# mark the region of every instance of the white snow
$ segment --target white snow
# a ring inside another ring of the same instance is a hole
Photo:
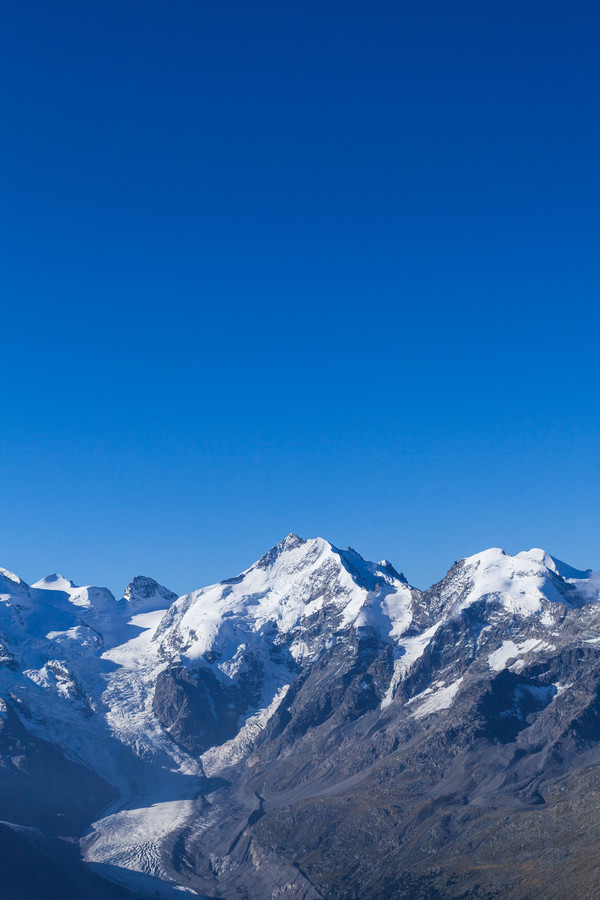
[[[167,655],[177,646],[181,655],[193,665],[203,665],[209,653],[218,659],[217,669],[226,677],[232,677],[249,660],[259,660],[265,674],[263,695],[258,709],[249,713],[260,717],[263,709],[270,709],[276,697],[289,684],[290,674],[286,653],[298,664],[318,655],[336,640],[335,633],[354,628],[372,627],[385,638],[398,639],[409,626],[412,618],[410,587],[381,566],[364,560],[353,550],[340,551],[322,538],[303,541],[291,534],[260,561],[236,578],[184,596],[172,606],[157,630],[156,640]],[[327,623],[321,639],[306,640],[306,628],[313,616],[324,614],[327,609]],[[285,647],[285,655],[279,663],[274,661],[270,650]]]
[[[184,596],[174,604],[161,629],[172,639],[173,630],[177,631],[186,659],[201,660],[207,652],[218,652],[221,659],[231,659],[243,640],[250,648],[264,643],[265,634],[271,629],[282,635],[288,634],[328,604],[340,611],[340,628],[376,625],[388,636],[399,636],[410,623],[410,588],[381,568],[365,561],[351,551],[340,552],[321,537],[297,544],[290,535],[279,547],[279,551],[269,565],[256,564],[229,583],[220,583]],[[374,584],[369,590],[359,585],[345,564],[346,560]],[[291,654],[298,660],[308,648],[300,636],[296,646],[291,646]]]
[[[510,667],[517,671],[523,667],[524,663],[517,658],[531,652],[540,652],[543,650],[554,650],[555,646],[541,639],[529,639],[518,644],[511,640],[505,640],[498,649],[488,656],[488,663],[491,670],[498,672],[507,667],[507,663],[512,659],[516,662]]]
[[[286,685],[278,690],[269,706],[248,717],[236,736],[222,745],[210,748],[202,754],[200,758],[205,774],[210,777],[220,774],[225,769],[247,756],[251,749],[258,734],[265,726],[284,698],[290,686]]]
[[[86,861],[111,865],[145,873],[163,880],[171,881],[161,864],[161,844],[166,839],[194,813],[194,803],[190,799],[183,799],[155,802],[129,809],[123,809],[98,821],[92,825],[92,832],[85,842],[86,851],[85,856]]]
[[[303,541],[292,534],[238,577],[188,594],[172,602],[174,595],[147,577],[136,577],[119,602],[106,588],[76,586],[62,575],[48,576],[30,587],[14,574],[0,568],[0,625],[3,660],[19,660],[20,670],[0,665],[0,696],[16,695],[32,713],[25,726],[42,737],[56,741],[70,757],[86,764],[121,790],[120,802],[94,825],[86,843],[88,861],[164,878],[160,863],[161,843],[193,813],[201,774],[216,775],[244,757],[251,766],[253,742],[282,702],[298,669],[348,636],[348,629],[374,628],[382,640],[392,642],[395,668],[380,707],[389,708],[399,685],[428,648],[441,626],[476,601],[492,599],[492,615],[499,609],[507,618],[536,616],[535,624],[556,628],[553,603],[569,600],[557,588],[563,578],[587,603],[599,600],[600,576],[576,570],[537,549],[511,556],[495,548],[465,559],[458,577],[458,590],[434,624],[407,638],[413,615],[411,589],[386,562],[370,563],[350,549],[342,551],[320,538]],[[207,666],[226,684],[254,666],[262,673],[262,696],[241,722],[235,738],[194,758],[176,745],[155,719],[151,704],[157,675],[173,659],[191,667]],[[439,679],[406,705],[416,720],[452,706],[464,676],[448,684]],[[525,654],[553,648],[547,640],[533,638],[523,641],[507,640],[486,659],[492,672],[523,667]],[[6,718],[7,705],[0,699],[0,718]],[[556,684],[557,695],[571,686]]]
[[[429,694],[413,714],[415,718],[420,719],[426,716],[449,708],[453,703],[463,681],[462,676],[453,683],[429,693],[429,690],[423,693],[422,697],[427,693]],[[414,701],[419,698],[413,698]]]
[[[457,603],[454,612],[458,612],[484,597],[496,597],[506,612],[524,617],[546,612],[548,603],[567,603],[567,597],[559,591],[552,576],[563,578],[566,583],[575,587],[580,598],[590,602],[597,599],[600,594],[600,584],[591,587],[590,574],[572,568],[539,549],[520,552],[513,557],[497,547],[464,559],[472,585],[471,591]]]
[[[152,697],[157,674],[167,663],[152,637],[167,608],[130,615],[135,609],[118,604],[107,589],[91,587],[79,588],[61,576],[52,576],[27,589],[10,623],[11,648],[17,652],[24,666],[21,672],[11,672],[0,666],[0,689],[8,688],[25,701],[33,717],[26,724],[35,733],[58,742],[69,757],[87,765],[121,790],[120,807],[95,823],[86,844],[89,860],[165,877],[158,863],[161,841],[190,814],[202,771],[201,763],[188,755],[169,738],[152,714]],[[90,716],[91,704],[97,713]]]
[[[456,605],[455,612],[459,612],[481,598],[493,596],[499,599],[503,608],[508,612],[522,616],[529,616],[542,611],[544,600],[562,601],[562,597],[554,585],[547,577],[547,570],[543,563],[533,559],[521,560],[519,556],[512,557],[499,548],[493,548],[464,560],[471,570],[472,589],[469,594]]]
[[[440,621],[421,634],[401,641],[395,652],[396,656],[391,680],[387,690],[381,702],[381,708],[385,709],[392,703],[397,686],[410,670],[412,666],[423,654],[441,625]]]
[[[522,559],[531,562],[538,563],[569,581],[587,580],[590,574],[589,571],[584,571],[578,570],[561,561],[552,556],[542,549],[538,548],[534,548],[528,551],[522,551],[515,556],[515,559]]]
[[[114,612],[116,605],[116,601],[113,594],[106,588],[90,586],[79,587],[61,575],[56,574],[45,577],[31,586],[37,593],[38,599],[46,599],[55,606],[67,602],[86,611],[92,610],[99,613],[104,612]],[[38,592],[47,592],[47,598]]]
[[[0,566],[0,575],[9,581],[13,582],[15,586],[16,585],[21,585],[22,583],[21,579],[14,573]]]
[[[32,584],[33,588],[52,590],[57,590],[69,592],[76,587],[72,581],[57,573],[49,575]]]

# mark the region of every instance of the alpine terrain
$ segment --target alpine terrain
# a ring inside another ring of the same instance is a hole
[[[600,576],[572,568],[538,549],[511,555],[494,548],[455,563],[441,582],[421,592],[388,562],[368,563],[354,549],[340,550],[321,538],[304,540],[292,533],[243,573],[180,598],[148,577],[135,577],[118,601],[106,588],[79,587],[58,574],[29,585],[8,570],[0,569],[0,860],[4,895],[19,900],[58,898],[204,897],[231,900],[373,900],[380,898],[582,898],[600,895]]]

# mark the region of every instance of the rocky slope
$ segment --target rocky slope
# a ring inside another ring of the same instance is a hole
[[[291,534],[243,574],[179,598],[147,578],[135,578],[119,602],[104,588],[79,588],[57,575],[30,586],[2,569],[0,588],[0,818],[57,838],[81,838],[84,854],[96,873],[120,880],[140,897],[159,887],[167,895],[177,887],[211,897],[236,898],[535,897],[593,896],[600,888],[595,846],[600,832],[600,794],[596,786],[600,744],[600,578],[575,570],[538,549],[511,556],[495,548],[456,563],[441,582],[422,593],[385,561],[374,564],[319,539],[305,541]]]

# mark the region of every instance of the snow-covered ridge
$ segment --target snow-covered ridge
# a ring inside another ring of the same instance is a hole
[[[578,571],[537,548],[513,556],[494,548],[464,559],[447,581],[436,622],[415,630],[414,615],[423,598],[385,559],[379,563],[366,561],[354,549],[340,550],[322,538],[304,540],[292,533],[240,575],[179,597],[147,576],[135,577],[118,602],[106,588],[76,586],[71,580],[55,573],[30,586],[6,569],[0,570],[0,642],[6,652],[25,671],[42,670],[50,658],[59,660],[69,669],[87,669],[79,673],[82,685],[92,678],[92,691],[97,693],[99,661],[140,632],[132,617],[152,612],[152,639],[144,651],[159,667],[176,658],[187,666],[210,665],[224,679],[236,678],[252,656],[266,671],[267,680],[283,665],[264,700],[267,706],[276,692],[289,682],[289,668],[318,655],[334,638],[350,629],[369,628],[398,647],[398,673],[406,672],[433,638],[442,621],[484,601],[502,614],[540,618],[550,626],[554,604],[569,608],[596,601],[600,593],[600,578],[589,571]]]
[[[540,549],[521,552],[513,556],[498,548],[492,548],[462,560],[463,574],[470,584],[470,589],[461,596],[455,605],[454,612],[459,612],[483,598],[495,598],[507,612],[522,616],[538,614],[550,603],[561,603],[570,607],[597,600],[600,592],[589,589],[594,580],[590,569],[585,572],[574,569]]]
[[[307,650],[301,637],[302,625],[327,610],[332,624],[340,628],[374,626],[388,637],[402,633],[410,624],[411,590],[390,565],[367,562],[353,550],[342,551],[320,538],[303,541],[292,534],[239,576],[186,595],[175,602],[159,626],[155,637],[166,652],[177,648],[184,660],[195,661],[214,653],[221,661],[231,660],[242,643],[255,645],[264,643],[268,634],[281,641],[285,638],[294,659],[301,659]]]
[[[123,599],[128,613],[132,615],[167,608],[177,600],[177,595],[161,585],[153,579],[146,576],[136,576],[125,589]]]
[[[493,614],[532,618],[551,628],[555,620],[552,607],[574,607],[597,601],[600,594],[600,577],[570,567],[538,548],[511,555],[495,547],[465,559],[447,577],[436,620],[418,628],[415,617],[423,598],[388,561],[368,562],[352,549],[340,550],[322,538],[304,540],[292,533],[240,575],[179,597],[147,576],[136,576],[118,602],[107,588],[79,587],[60,574],[48,576],[30,586],[10,571],[0,568],[0,690],[17,665],[23,677],[66,702],[75,692],[65,688],[66,681],[49,675],[48,662],[53,660],[67,671],[90,709],[100,710],[102,697],[112,681],[101,669],[111,658],[120,655],[119,668],[132,673],[132,687],[139,675],[139,665],[127,662],[127,654],[118,650],[143,632],[148,638],[135,650],[144,654],[148,683],[171,661],[176,660],[189,667],[207,666],[226,683],[257,669],[262,672],[261,706],[251,712],[257,715],[289,683],[291,670],[314,659],[349,629],[371,629],[396,647],[395,673],[385,704],[392,701],[394,684],[403,678],[433,640],[443,621],[460,615],[475,604],[488,603]],[[150,613],[151,628],[140,618]]]

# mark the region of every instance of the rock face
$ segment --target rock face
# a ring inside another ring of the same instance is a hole
[[[153,579],[146,576],[136,576],[125,589],[123,599],[129,614],[134,615],[168,607],[177,599],[177,595],[159,584]]]
[[[236,684],[225,684],[206,666],[194,672],[184,665],[174,662],[157,675],[153,701],[153,710],[158,720],[175,740],[190,753],[199,754],[213,746],[222,744],[236,735],[240,719],[251,705],[255,705],[260,697],[259,685],[260,671],[253,677],[240,677]]]
[[[535,550],[511,556],[495,548],[455,563],[442,581],[423,592],[411,587],[389,562],[369,563],[352,549],[341,551],[322,539],[304,540],[291,534],[241,575],[178,598],[149,578],[136,577],[119,603],[103,589],[78,588],[58,575],[30,587],[3,570],[0,591],[0,818],[49,829],[70,796],[60,779],[52,796],[43,796],[44,766],[61,766],[64,779],[84,783],[88,806],[70,807],[69,836],[85,833],[85,857],[110,874],[139,872],[150,879],[134,885],[138,897],[162,880],[213,898],[328,898],[458,898],[595,896],[600,890],[596,848],[600,833],[600,791],[596,785],[600,751],[600,579]],[[111,794],[120,794],[119,805],[100,815]],[[35,823],[22,812],[30,807],[37,810]]]

